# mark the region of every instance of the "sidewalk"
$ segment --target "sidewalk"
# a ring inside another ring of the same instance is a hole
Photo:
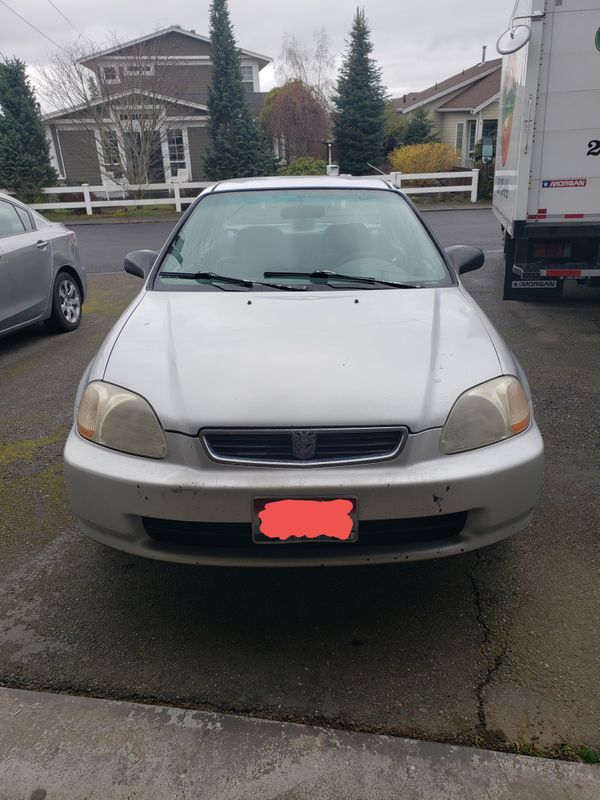
[[[270,800],[275,798],[329,800],[599,800],[600,794],[600,768],[584,765],[376,735],[348,732],[205,712],[0,688],[0,800],[142,800],[203,800]]]

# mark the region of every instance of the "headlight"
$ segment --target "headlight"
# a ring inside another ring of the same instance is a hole
[[[81,436],[91,441],[109,448],[141,456],[156,458],[164,458],[167,451],[166,439],[161,426],[151,406],[143,397],[120,387],[100,381],[95,381],[88,384],[82,397],[77,414],[76,427]]]
[[[461,452],[485,446],[511,437],[527,429],[530,422],[530,412],[527,398],[519,380],[512,376],[504,376],[489,381],[464,392],[455,403],[443,428],[440,445],[443,453],[449,454]]]

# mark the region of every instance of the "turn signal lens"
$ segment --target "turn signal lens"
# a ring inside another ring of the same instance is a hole
[[[76,429],[81,436],[95,443],[115,450],[151,458],[165,458],[167,450],[166,439],[159,421],[149,403],[141,396],[120,387],[100,381],[94,381],[87,386],[80,402],[76,420]]]
[[[502,376],[468,390],[459,397],[451,410],[442,432],[440,445],[443,453],[449,454],[467,451],[498,442],[511,437],[527,429],[530,423],[530,412],[528,400],[519,380],[513,376]]]

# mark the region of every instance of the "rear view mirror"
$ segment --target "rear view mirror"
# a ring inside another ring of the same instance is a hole
[[[150,272],[155,262],[158,255],[158,251],[148,250],[139,250],[127,254],[124,261],[124,268],[126,272],[141,278],[145,279]]]
[[[294,205],[284,207],[281,212],[281,217],[284,219],[290,219],[303,220],[320,218],[325,216],[325,209],[323,206],[313,205]]]
[[[483,251],[479,248],[466,245],[454,245],[445,248],[445,252],[452,262],[458,273],[463,274],[478,269],[483,266],[485,259]]]

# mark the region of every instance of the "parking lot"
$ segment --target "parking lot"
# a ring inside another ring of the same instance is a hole
[[[123,255],[130,249],[158,246],[172,226],[168,223],[80,225],[76,229],[91,278],[82,327],[72,335],[50,336],[41,325],[0,340],[0,685],[170,704],[499,748],[543,749],[565,753],[582,746],[600,749],[599,637],[600,423],[600,291],[572,286],[560,304],[503,303],[501,241],[491,210],[427,212],[427,220],[446,245],[461,242],[483,246],[487,253],[486,267],[465,277],[465,284],[505,338],[527,371],[546,448],[546,478],[535,521],[530,530],[491,548],[452,559],[385,567],[281,571],[196,568],[143,561],[108,550],[80,535],[67,503],[62,476],[62,447],[72,420],[72,404],[79,377],[113,322],[141,286],[139,280],[121,272]]]

